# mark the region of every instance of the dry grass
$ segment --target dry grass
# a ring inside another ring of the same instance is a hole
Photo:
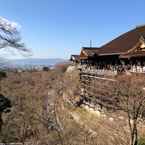
[[[125,125],[124,120],[109,120],[111,114],[109,114],[105,117],[100,117],[97,115],[93,113],[93,114],[87,111],[83,108],[73,108],[73,106],[70,110],[70,106],[69,108],[66,108],[72,116],[75,121],[88,133],[88,140],[87,138],[88,145],[92,144],[94,145],[117,145],[115,144],[121,145],[125,145],[129,144],[129,134],[127,126],[127,121]],[[93,143],[94,141],[94,144]]]

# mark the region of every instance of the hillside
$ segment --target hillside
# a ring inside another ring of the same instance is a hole
[[[31,142],[31,144],[35,142],[39,145],[45,144],[46,145],[85,145],[97,145],[95,144],[104,145],[127,145],[129,141],[129,129],[127,125],[127,116],[122,111],[116,112],[108,112],[104,110],[100,111],[96,111],[87,107],[88,106],[82,105],[79,107],[75,106],[75,101],[78,101],[79,97],[79,79],[78,72],[75,71],[71,72],[64,72],[64,69],[58,69],[45,72],[46,71],[35,72],[25,72],[17,73],[9,72],[6,78],[1,81],[1,93],[8,97],[12,103],[12,108],[10,113],[2,115],[4,121],[1,139],[6,142]],[[139,124],[140,135],[143,136],[145,132],[143,127],[144,122]]]

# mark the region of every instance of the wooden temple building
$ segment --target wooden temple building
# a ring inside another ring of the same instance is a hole
[[[75,63],[80,65],[82,70],[87,71],[94,72],[100,74],[104,74],[113,75],[124,72],[129,73],[145,73],[145,25],[143,26],[136,27],[136,28],[125,33],[104,45],[100,47],[83,47],[79,55],[73,55],[71,56],[71,60]]]
[[[71,55],[70,61],[72,61],[74,63],[80,63],[80,56],[78,55]]]
[[[76,67],[80,70],[80,81],[81,89],[80,100],[77,104],[85,104],[98,110],[107,109],[119,109],[117,105],[117,101],[113,100],[111,96],[104,96],[103,94],[98,96],[98,91],[102,92],[102,90],[100,89],[106,90],[106,87],[111,86],[116,82],[115,76],[121,73],[131,74],[134,73],[141,73],[141,74],[145,73],[145,24],[144,26],[136,27],[136,28],[125,33],[116,38],[115,39],[100,47],[83,47],[81,50],[79,55],[72,55],[70,60],[71,60]],[[105,86],[101,85],[103,84],[108,84]]]

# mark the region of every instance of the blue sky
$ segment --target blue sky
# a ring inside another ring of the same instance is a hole
[[[120,34],[133,28],[138,25],[145,24],[145,0],[0,0],[0,16],[4,17],[10,20],[18,22],[22,27],[21,31],[23,39],[28,47],[32,49],[34,58],[69,58],[69,55],[79,53],[81,46],[88,46],[91,39],[93,42],[93,46],[99,46],[112,39]]]

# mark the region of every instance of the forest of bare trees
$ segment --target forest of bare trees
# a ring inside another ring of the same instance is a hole
[[[127,78],[123,77],[118,78],[118,82],[114,87],[112,84],[112,94],[122,98],[119,103],[122,111],[107,112],[105,117],[98,117],[86,111],[81,107],[77,107],[73,105],[75,99],[77,102],[79,95],[79,82],[78,80],[79,76],[77,72],[69,73],[64,72],[64,69],[58,69],[54,70],[35,72],[25,72],[17,73],[11,72],[7,73],[7,77],[1,80],[1,93],[8,98],[11,102],[11,110],[8,114],[3,114],[3,123],[1,131],[1,142],[14,142],[26,144],[51,145],[107,145],[105,144],[112,145],[129,145],[131,140],[133,144],[136,139],[143,140],[144,132],[145,131],[143,127],[145,121],[140,117],[144,114],[143,105],[144,105],[143,98],[144,89],[140,89],[139,85],[140,86],[144,84],[142,78],[137,76]],[[68,101],[72,99],[71,103]],[[117,119],[120,117],[123,119]],[[132,96],[133,98],[129,97]]]

